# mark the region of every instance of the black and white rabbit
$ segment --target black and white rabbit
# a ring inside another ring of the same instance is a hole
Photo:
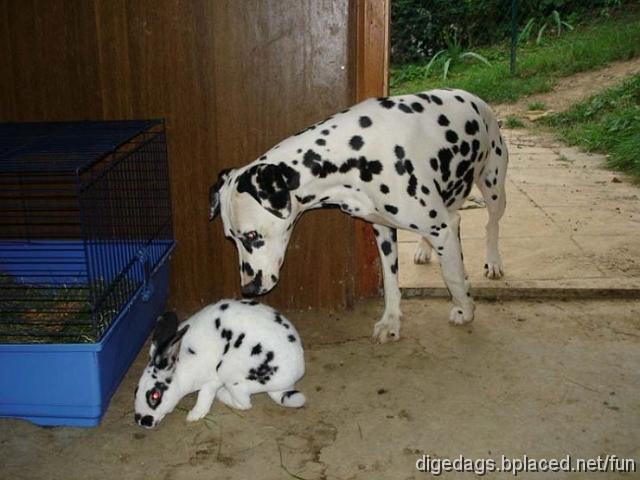
[[[249,300],[223,300],[206,307],[178,326],[177,316],[170,311],[159,317],[150,347],[150,360],[142,375],[135,392],[135,422],[149,428],[156,426],[188,393],[199,391],[196,403],[187,416],[187,421],[196,421],[207,415],[215,398],[234,408],[251,409],[250,395],[265,391],[279,405],[297,408],[304,406],[306,396],[294,389],[295,383],[305,374],[304,355],[300,338],[292,323],[271,307]]]

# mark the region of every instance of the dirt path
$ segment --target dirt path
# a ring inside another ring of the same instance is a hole
[[[640,58],[629,62],[613,64],[602,70],[586,72],[562,79],[553,91],[525,98],[514,104],[496,106],[501,118],[511,115],[521,117],[526,128],[510,129],[503,125],[503,132],[509,148],[510,161],[506,187],[508,206],[501,224],[500,241],[507,274],[501,281],[488,280],[483,276],[484,254],[484,225],[487,218],[483,207],[461,211],[462,222],[461,233],[467,271],[475,297],[523,297],[578,296],[582,298],[605,297],[613,294],[637,296],[640,291],[640,189],[623,174],[604,169],[605,155],[585,153],[576,148],[565,146],[554,137],[554,132],[525,119],[531,101],[543,101],[548,108],[560,111],[640,71]],[[399,232],[399,271],[400,285],[406,295],[448,295],[438,268],[430,265],[414,265],[413,260],[417,237],[409,232]]]
[[[512,104],[502,104],[493,106],[500,118],[505,118],[511,114],[522,118],[528,110],[528,105],[534,102],[542,102],[549,108],[557,112],[565,110],[575,103],[599,92],[621,81],[626,77],[640,72],[640,57],[631,60],[612,63],[601,69],[583,72],[567,77],[561,78],[550,92],[536,94],[523,98]]]

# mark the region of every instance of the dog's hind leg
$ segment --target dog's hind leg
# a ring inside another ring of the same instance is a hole
[[[382,319],[375,323],[372,341],[378,343],[384,343],[390,340],[397,341],[399,338],[401,318],[400,303],[401,295],[399,287],[397,274],[398,270],[397,237],[395,229],[380,225],[373,225],[374,235],[375,233],[383,273],[383,277],[385,308]]]
[[[500,279],[504,273],[503,266],[498,246],[499,234],[499,222],[505,210],[506,204],[505,182],[508,159],[508,152],[500,134],[498,133],[492,147],[487,164],[476,182],[485,200],[488,213],[488,221],[486,227],[486,256],[484,268],[484,275],[491,279]]]

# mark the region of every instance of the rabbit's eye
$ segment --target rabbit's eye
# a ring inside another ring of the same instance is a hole
[[[159,403],[162,396],[162,392],[158,389],[154,389],[152,390],[151,390],[148,397],[149,401],[149,402],[152,407],[157,405]]]

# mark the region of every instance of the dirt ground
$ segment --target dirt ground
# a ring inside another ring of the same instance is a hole
[[[527,112],[529,104],[533,102],[543,102],[548,108],[558,112],[565,110],[575,103],[614,85],[626,77],[640,72],[640,58],[635,58],[627,61],[614,62],[599,70],[582,72],[571,76],[559,79],[552,91],[531,95],[511,104],[503,104],[495,107],[497,114],[503,119],[510,115],[521,117]]]
[[[1,472],[6,479],[257,479],[415,479],[430,476],[417,471],[414,464],[423,455],[454,459],[460,455],[473,459],[510,457],[561,458],[570,453],[575,459],[609,454],[640,459],[640,369],[640,301],[554,301],[479,303],[475,323],[461,328],[448,325],[449,302],[443,299],[404,300],[405,322],[400,343],[372,345],[368,338],[382,307],[381,301],[368,301],[349,312],[290,312],[306,346],[307,373],[299,385],[309,399],[302,410],[290,410],[277,406],[265,395],[254,396],[254,409],[237,413],[216,401],[208,418],[193,424],[185,422],[186,412],[194,403],[193,395],[184,399],[181,406],[153,431],[134,426],[132,404],[133,390],[146,359],[143,351],[118,389],[102,425],[94,429],[40,428],[18,420],[0,421]],[[449,474],[444,478],[477,478],[470,474]],[[489,478],[512,478],[504,473]],[[610,473],[599,478],[618,478]],[[564,478],[561,473],[548,478]]]

